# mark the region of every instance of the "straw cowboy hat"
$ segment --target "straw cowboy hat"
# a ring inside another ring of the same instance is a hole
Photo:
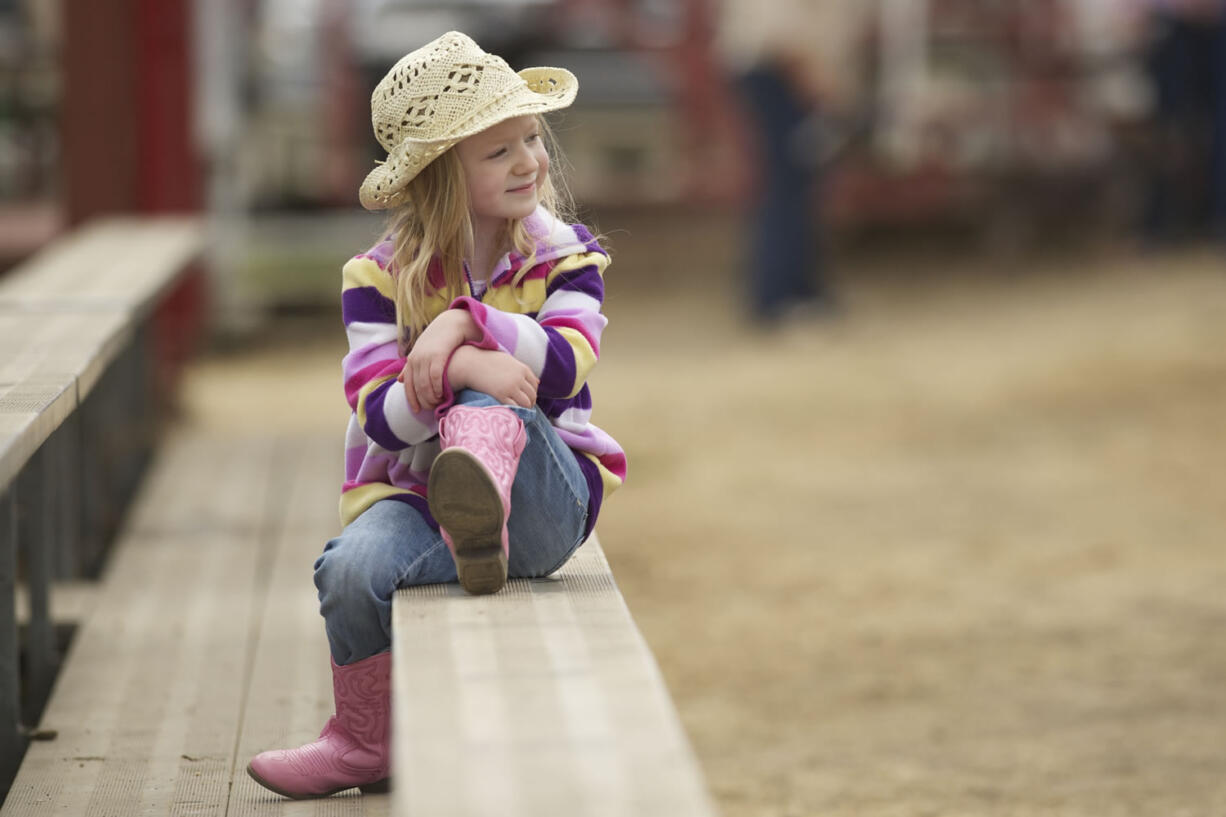
[[[361,204],[370,211],[395,207],[403,202],[406,186],[425,166],[460,141],[512,117],[560,109],[572,104],[579,86],[573,73],[562,68],[536,67],[514,72],[502,58],[482,50],[470,37],[454,30],[401,58],[375,88],[371,101],[373,129],[388,156],[367,176],[360,189]]]

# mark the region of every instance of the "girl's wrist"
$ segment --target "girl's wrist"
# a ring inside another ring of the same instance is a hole
[[[480,341],[483,335],[480,328],[467,309],[454,308],[447,311],[450,313],[461,338],[460,344],[471,342],[475,343]]]
[[[453,392],[469,387],[470,365],[475,354],[478,350],[474,347],[462,344],[455,349],[450,358],[446,372],[448,382]]]

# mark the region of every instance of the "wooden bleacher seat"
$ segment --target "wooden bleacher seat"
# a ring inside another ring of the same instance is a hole
[[[287,439],[253,431],[248,437],[179,428],[167,437],[108,561],[89,619],[81,625],[40,726],[58,736],[31,744],[0,815],[231,814],[313,813],[307,804],[294,804],[258,786],[244,771],[246,760],[260,750],[314,738],[332,709],[327,650],[309,568],[336,521],[335,438]],[[337,815],[388,815],[388,797],[358,797],[355,793],[318,806]]]
[[[707,817],[714,813],[700,772],[658,668],[615,583],[597,537],[593,536],[555,576],[538,580],[512,580],[498,595],[470,597],[457,585],[432,585],[401,590],[394,599],[393,630],[396,814],[520,817],[543,815],[630,817]]]
[[[186,281],[203,246],[203,230],[198,218],[104,218],[66,236],[0,277],[0,778],[7,782],[26,744],[19,713],[22,701],[16,604],[19,570],[28,618],[25,658],[27,681],[35,689],[44,689],[55,671],[56,636],[49,617],[51,576],[78,578],[96,564],[152,446],[158,353],[149,326],[169,294]]]
[[[6,273],[0,281],[0,306],[7,310],[22,309],[33,312],[68,312],[81,310],[126,312],[134,323],[148,316],[151,309],[180,281],[183,272],[203,249],[203,227],[198,217],[171,217],[117,216],[96,220],[61,238],[29,260]]]

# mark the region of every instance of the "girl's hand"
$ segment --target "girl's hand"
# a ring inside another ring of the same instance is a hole
[[[448,372],[448,379],[453,390],[470,388],[487,393],[503,404],[511,404],[530,409],[535,405],[539,380],[529,367],[508,353],[471,346],[463,346],[455,351]]]
[[[443,379],[448,359],[455,350],[467,340],[477,340],[478,329],[466,310],[451,309],[442,313],[431,322],[416,340],[398,379],[403,383],[410,406],[414,413],[437,407],[443,400]]]

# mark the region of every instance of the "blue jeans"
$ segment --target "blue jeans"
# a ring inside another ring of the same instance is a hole
[[[379,500],[328,543],[313,569],[333,661],[343,666],[387,650],[391,643],[391,598],[399,587],[458,581],[454,561],[439,532],[433,529],[417,509],[397,500]],[[545,577],[560,568],[583,541],[589,501],[587,484],[571,450],[562,441],[541,409],[507,406],[524,422],[527,440],[512,489],[509,540],[508,576],[515,578]],[[454,402],[472,406],[499,405],[493,397],[477,391],[462,390]]]

